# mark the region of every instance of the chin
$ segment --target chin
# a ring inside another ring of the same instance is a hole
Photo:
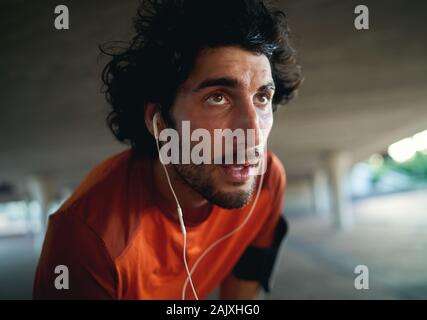
[[[245,183],[245,184],[238,186],[228,184],[226,185],[222,185],[215,190],[221,190],[216,192],[215,192],[209,200],[212,203],[221,207],[225,209],[239,209],[245,206],[249,202],[252,197],[254,189],[253,183]]]

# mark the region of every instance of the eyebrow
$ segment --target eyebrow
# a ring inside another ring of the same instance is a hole
[[[201,82],[193,91],[193,92],[197,92],[205,88],[212,87],[220,86],[224,87],[235,88],[238,86],[239,82],[237,79],[233,78],[223,77],[219,77],[221,78],[213,78],[207,79]],[[258,89],[258,91],[264,91],[268,89],[273,89],[274,91],[275,87],[273,82],[269,82]]]

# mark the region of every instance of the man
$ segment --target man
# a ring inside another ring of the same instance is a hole
[[[183,121],[190,121],[191,130],[203,128],[212,135],[216,129],[254,129],[256,145],[264,143],[273,123],[273,112],[292,97],[301,81],[300,72],[295,62],[284,14],[266,6],[259,0],[201,0],[161,1],[148,0],[141,3],[135,23],[136,35],[127,47],[118,52],[111,48],[101,48],[112,58],[104,70],[103,77],[107,99],[112,107],[107,123],[118,140],[130,144],[131,148],[105,161],[96,167],[57,212],[51,216],[35,279],[34,299],[181,299],[183,290],[185,299],[204,298],[219,286],[221,299],[255,299],[261,286],[267,290],[280,243],[286,231],[286,225],[281,215],[286,182],[284,169],[277,158],[269,151],[261,186],[261,175],[248,174],[251,166],[245,164],[174,163],[163,166],[158,157],[153,122],[156,113],[160,113],[158,130],[173,128],[182,136]],[[186,228],[186,259],[190,270],[198,263],[191,275],[195,293],[190,287],[182,253],[184,243],[173,190],[176,194]],[[55,267],[66,266],[69,273],[69,288],[57,289]],[[240,229],[199,259],[212,244],[242,225]],[[180,144],[180,150],[195,147]],[[257,186],[262,188],[256,197]],[[252,207],[253,211],[245,222]]]

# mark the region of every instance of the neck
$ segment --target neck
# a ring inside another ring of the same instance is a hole
[[[173,165],[165,165],[169,175],[171,183],[182,210],[185,224],[190,226],[195,225],[205,220],[211,214],[212,205],[198,193],[191,188],[176,172]],[[171,216],[174,220],[178,221],[177,204],[167,180],[166,174],[163,167],[158,158],[154,162],[153,173],[154,183],[158,198],[161,203],[160,207],[161,207],[164,214]]]

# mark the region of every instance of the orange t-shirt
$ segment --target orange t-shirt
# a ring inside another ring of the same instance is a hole
[[[130,149],[108,159],[93,169],[73,194],[49,219],[48,227],[36,273],[33,295],[34,299],[181,299],[181,293],[186,276],[182,255],[183,240],[179,224],[161,211],[152,182],[152,160],[135,158]],[[280,217],[285,186],[285,175],[283,167],[275,155],[269,152],[267,169],[258,202],[249,220],[241,230],[219,244],[202,259],[192,276],[199,298],[204,298],[223,281],[233,268],[248,246],[267,247],[272,243],[275,229]],[[214,205],[211,214],[197,226],[187,226],[187,260],[190,269],[198,258],[211,243],[238,227],[245,218],[252,205],[253,198],[245,207],[235,210],[226,210]],[[60,264],[68,268],[69,288],[60,290],[55,288],[55,280],[58,276],[54,269]],[[187,284],[186,299],[194,299],[191,289]]]

